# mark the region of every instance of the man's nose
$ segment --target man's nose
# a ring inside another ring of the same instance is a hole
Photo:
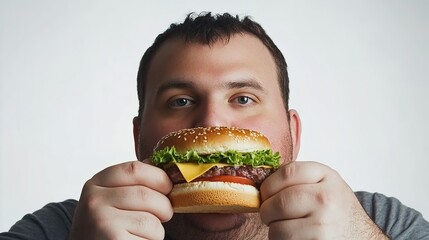
[[[230,126],[231,122],[230,120],[231,118],[231,114],[228,114],[227,108],[226,106],[211,104],[207,104],[203,106],[200,106],[200,108],[196,115],[196,119],[194,123],[194,127],[199,127],[220,126]]]

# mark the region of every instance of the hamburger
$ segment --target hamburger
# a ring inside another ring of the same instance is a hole
[[[151,159],[154,164],[164,169],[174,185],[168,196],[176,213],[225,213],[258,212],[260,203],[259,187],[264,179],[274,172],[279,166],[280,155],[272,151],[268,139],[262,134],[254,130],[224,127],[197,128],[185,129],[172,132],[161,138],[155,147]]]

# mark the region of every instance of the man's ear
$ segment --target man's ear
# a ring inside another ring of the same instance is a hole
[[[289,111],[289,115],[290,119],[289,124],[291,135],[291,139],[293,147],[293,161],[295,161],[296,160],[300,149],[301,129],[301,121],[297,111],[292,109],[290,110]]]
[[[134,117],[133,120],[133,132],[135,148],[135,153],[138,160],[140,155],[139,150],[139,141],[140,129],[140,125],[141,121],[139,117]]]

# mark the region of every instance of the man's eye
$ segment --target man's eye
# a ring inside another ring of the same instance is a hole
[[[178,98],[173,100],[169,103],[170,108],[171,107],[176,108],[184,107],[188,106],[193,103],[193,101],[189,99],[183,98]]]
[[[240,96],[236,98],[236,102],[239,104],[243,105],[248,104],[254,102],[253,99],[247,96]]]

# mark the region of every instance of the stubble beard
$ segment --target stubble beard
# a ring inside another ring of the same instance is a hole
[[[267,239],[268,233],[268,227],[262,223],[260,218],[259,213],[248,213],[244,214],[236,214],[237,220],[229,228],[221,230],[214,229],[209,226],[205,226],[198,223],[198,215],[194,214],[191,218],[188,214],[175,214],[171,221],[164,223],[165,232],[168,239],[177,240],[181,239],[198,240],[204,239],[207,240],[216,240],[220,239],[224,240],[253,239]]]

